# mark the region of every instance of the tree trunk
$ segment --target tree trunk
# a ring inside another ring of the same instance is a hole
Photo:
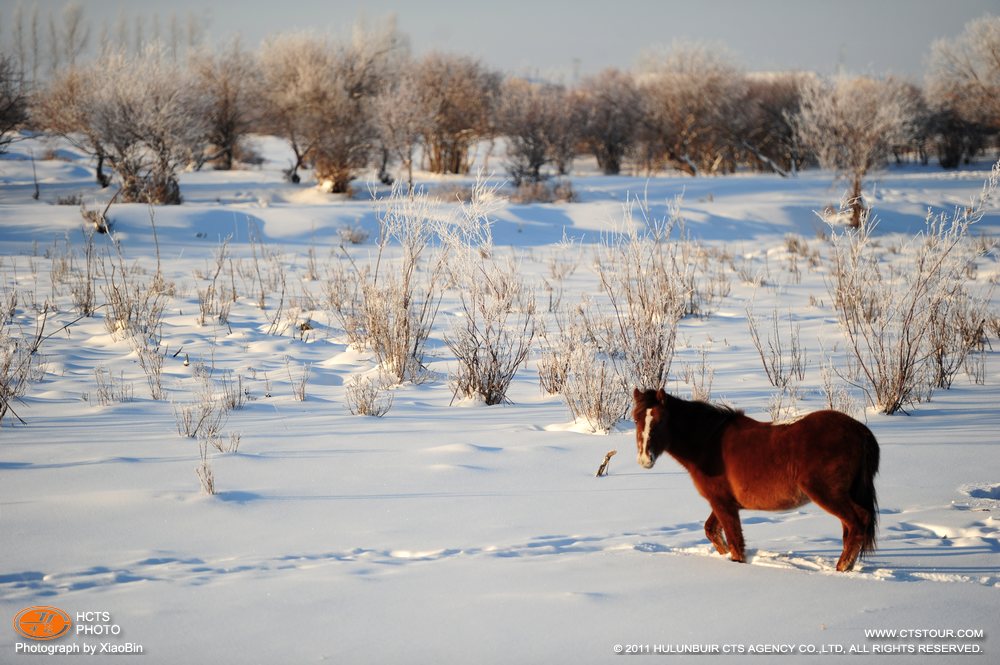
[[[102,149],[97,152],[96,177],[97,183],[103,188],[107,188],[111,183],[111,177],[104,173],[103,166],[104,168],[105,155]]]
[[[850,226],[853,228],[860,228],[866,212],[864,202],[862,196],[862,175],[855,173],[852,179],[852,186],[849,203],[851,210],[851,221]]]

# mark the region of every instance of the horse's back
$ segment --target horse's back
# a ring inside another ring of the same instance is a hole
[[[823,483],[846,486],[866,464],[871,464],[873,451],[876,471],[878,456],[877,444],[870,430],[862,423],[838,411],[825,410],[812,413],[792,423],[782,424],[763,423],[744,417],[733,423],[723,437],[723,455],[726,474],[734,495],[744,508],[768,510],[788,510],[809,502],[802,488],[822,478]]]
[[[809,449],[814,453],[827,449],[839,456],[850,450],[856,450],[861,454],[869,444],[875,443],[875,437],[866,425],[848,415],[836,410],[822,410],[811,413],[796,421],[785,425],[776,425],[777,428],[785,428],[783,433],[789,444]]]

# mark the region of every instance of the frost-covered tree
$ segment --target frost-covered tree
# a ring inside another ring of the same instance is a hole
[[[932,46],[925,83],[926,97],[930,110],[930,128],[937,144],[939,160],[942,166],[952,169],[975,154],[985,145],[988,134],[1000,132],[1000,17],[986,16],[968,23],[963,33],[956,39],[936,41]]]
[[[547,163],[554,160],[553,147],[560,138],[559,134],[564,114],[567,110],[565,106],[565,90],[560,86],[532,82],[522,79],[514,78],[505,81],[502,88],[498,110],[498,129],[508,140],[508,168],[516,186],[524,182],[538,183],[542,178],[541,169]]]
[[[298,182],[297,171],[309,162],[315,167],[317,180],[335,192],[344,192],[358,169],[367,165],[378,132],[374,118],[374,100],[401,55],[405,53],[405,42],[391,23],[373,32],[357,29],[350,43],[337,45],[313,35],[301,33],[281,35],[264,44],[261,54],[265,127],[288,140],[296,160],[287,173],[292,181]]]
[[[345,192],[358,170],[368,165],[379,139],[379,133],[375,115],[375,101],[379,92],[398,75],[400,64],[408,52],[408,41],[397,31],[394,19],[390,18],[372,28],[359,23],[355,25],[351,40],[335,50],[332,94],[328,101],[327,116],[332,126],[331,131],[322,136],[314,148],[313,161],[318,181],[333,192]]]
[[[949,40],[944,39],[934,42],[929,60],[926,84],[928,98],[939,107],[954,109],[962,120],[1000,130],[1000,16],[986,16],[967,23],[964,31],[958,38]]]
[[[92,65],[64,69],[33,95],[31,114],[37,128],[66,138],[78,149],[94,158],[97,183],[102,187],[111,185],[111,177],[104,169],[107,159],[107,154],[97,127],[92,121],[96,103],[96,73]]]
[[[478,140],[488,137],[493,131],[495,107],[500,84],[500,75],[470,57],[432,53],[422,59],[417,66],[417,82],[421,97],[420,106],[426,122],[424,133],[425,153],[430,171],[438,173],[464,173],[468,171],[471,160],[470,150]]]
[[[412,63],[407,63],[396,78],[387,82],[375,101],[375,113],[381,146],[393,158],[398,159],[406,172],[408,188],[412,191],[414,153],[421,140],[425,123],[420,107],[420,94],[413,69]]]
[[[166,204],[180,203],[181,199],[177,175],[179,169],[192,161],[194,155],[202,150],[207,132],[206,119],[208,115],[204,98],[198,95],[187,71],[169,60],[160,47],[149,47],[139,56],[129,57],[120,52],[109,57],[93,68],[87,82],[92,88],[92,96],[88,95],[82,113],[83,120],[105,152],[108,163],[121,180],[122,200]]]
[[[746,81],[746,104],[743,112],[738,114],[738,145],[746,152],[749,163],[756,167],[763,167],[781,174],[796,173],[802,163],[803,152],[799,144],[795,123],[799,110],[801,90],[808,75],[788,71],[784,73],[761,75],[748,75]]]
[[[238,39],[234,40],[217,53],[204,49],[192,55],[190,64],[198,94],[202,96],[207,107],[208,140],[210,153],[202,156],[205,161],[214,161],[219,170],[230,170],[238,154],[241,142],[252,129],[255,118],[256,102],[260,93],[260,78],[255,56],[242,48]],[[171,47],[172,54],[177,48]]]
[[[691,175],[730,171],[734,169],[736,147],[734,124],[746,94],[746,82],[742,72],[723,49],[695,43],[677,43],[664,53],[649,53],[644,56],[637,78],[643,106],[644,139],[648,144],[643,153],[649,161],[647,168],[656,168],[658,161],[676,167]]]
[[[579,88],[579,93],[584,116],[583,139],[605,174],[614,175],[620,172],[624,159],[634,144],[637,126],[641,117],[639,93],[631,75],[615,69],[608,69],[594,76],[583,80]]]
[[[803,86],[800,110],[797,120],[798,135],[803,144],[814,152],[821,165],[834,171],[838,178],[846,178],[850,183],[848,201],[851,211],[851,226],[859,227],[864,217],[865,205],[862,196],[863,180],[871,170],[885,164],[894,146],[908,141],[913,131],[915,113],[912,99],[903,83],[892,79],[881,80],[860,76],[839,75],[828,80],[816,79]]]
[[[569,174],[573,161],[581,149],[586,123],[586,108],[583,102],[583,97],[578,90],[557,86],[553,91],[558,106],[560,110],[554,119],[548,138],[550,158],[561,176]]]
[[[262,129],[288,140],[293,153],[295,161],[285,173],[292,182],[299,182],[298,170],[306,165],[306,158],[327,130],[326,111],[328,100],[335,95],[331,75],[334,65],[334,53],[329,43],[313,35],[302,33],[277,35],[263,44],[260,55],[262,79]]]

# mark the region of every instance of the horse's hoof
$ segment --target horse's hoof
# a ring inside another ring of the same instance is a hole
[[[746,558],[742,555],[738,555],[734,554],[730,556],[733,562],[740,563],[746,563]]]

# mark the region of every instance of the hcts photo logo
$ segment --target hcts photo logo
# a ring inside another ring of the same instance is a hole
[[[21,610],[13,619],[14,630],[20,635],[31,640],[42,641],[54,640],[68,633],[73,624],[69,615],[59,608],[48,606],[33,606]]]

